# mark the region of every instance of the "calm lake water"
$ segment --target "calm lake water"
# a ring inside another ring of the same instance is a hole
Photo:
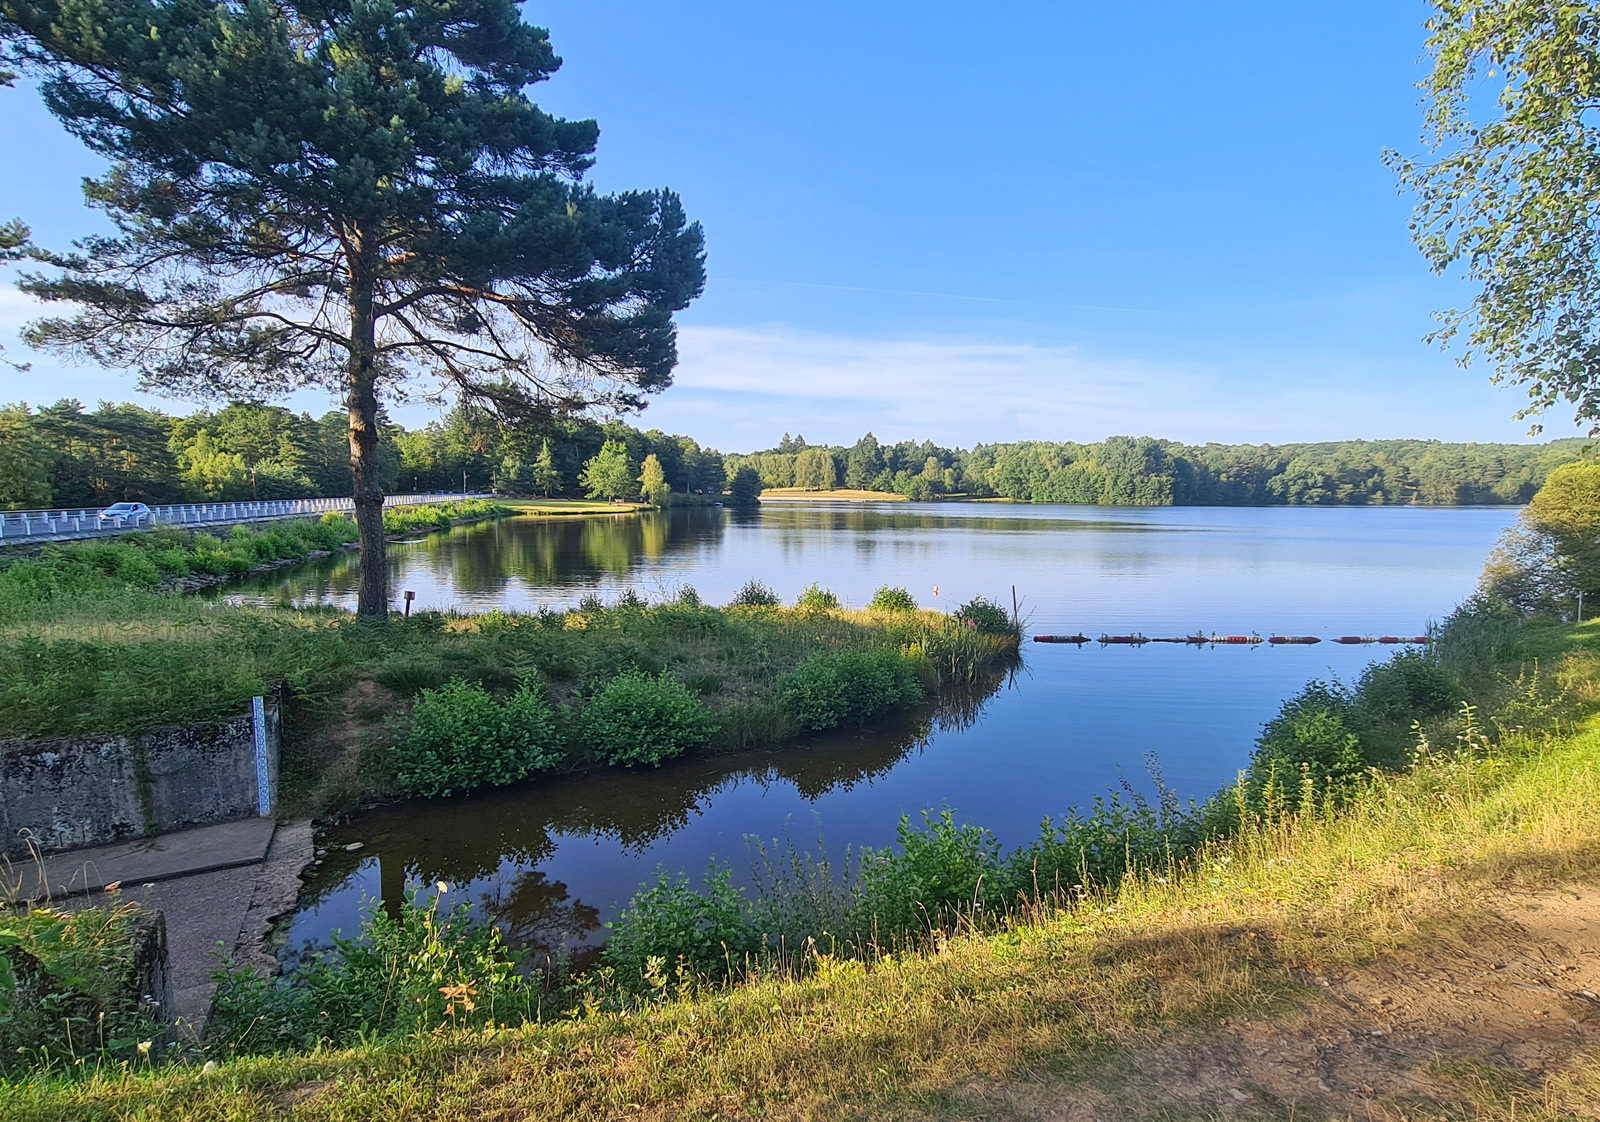
[[[1199,800],[1234,779],[1263,723],[1311,677],[1351,679],[1387,649],[1324,644],[1298,647],[1075,647],[1025,644],[1021,668],[970,696],[952,697],[862,735],[831,736],[786,749],[544,781],[467,798],[410,802],[365,813],[327,837],[329,851],[287,933],[290,956],[357,926],[363,906],[439,880],[505,927],[513,941],[546,952],[592,949],[604,939],[603,925],[657,868],[700,874],[714,857],[747,871],[752,837],[814,846],[820,836],[835,859],[851,846],[888,844],[900,816],[947,806],[1013,845],[1032,839],[1041,821],[1124,783],[1151,792],[1146,759],[1154,753],[1168,786]],[[859,606],[883,583],[906,586],[922,605],[952,609],[977,594],[1009,605],[1014,587],[1031,633],[1142,633],[1419,634],[1471,592],[1485,555],[1517,512],[1509,508],[1112,508],[953,504],[795,504],[743,514],[714,507],[579,521],[523,517],[460,529],[390,549],[392,588],[416,592],[416,608],[504,609],[565,608],[592,594],[609,600],[628,587],[658,599],[692,585],[710,602],[726,602],[749,578],[761,579],[789,601],[813,580]],[[356,571],[350,554],[259,579],[242,590],[248,597],[354,605]]]

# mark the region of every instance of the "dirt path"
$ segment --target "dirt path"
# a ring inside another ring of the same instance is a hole
[[[948,1116],[977,1119],[1046,1119],[1055,1122],[1108,1122],[1113,1119],[1336,1118],[1403,1120],[1482,1118],[1600,1118],[1600,883],[1504,897],[1493,914],[1443,938],[1429,938],[1426,951],[1400,951],[1346,976],[1306,977],[1329,995],[1286,1019],[1221,1025],[1216,1036],[1119,1056],[1113,1069],[1082,1077],[1008,1083],[964,1090]]]

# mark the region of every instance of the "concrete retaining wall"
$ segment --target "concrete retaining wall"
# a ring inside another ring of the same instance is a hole
[[[259,815],[260,809],[254,718],[250,710],[223,724],[165,728],[132,735],[0,740],[0,852],[14,858],[28,854],[26,836],[46,852],[112,843],[194,826]],[[275,812],[281,722],[278,697],[268,696],[263,707],[266,755],[267,807]]]

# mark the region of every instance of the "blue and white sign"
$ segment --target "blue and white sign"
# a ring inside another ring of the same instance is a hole
[[[263,697],[257,696],[252,699],[252,710],[255,760],[258,794],[258,807],[260,816],[269,816],[272,812],[272,796],[266,738],[266,723]]]

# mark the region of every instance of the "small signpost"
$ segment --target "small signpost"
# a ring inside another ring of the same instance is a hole
[[[415,596],[415,591],[408,590],[403,593],[404,605],[404,610],[403,614],[405,618],[409,617],[410,608]]]
[[[266,723],[263,696],[252,697],[252,713],[254,752],[258,793],[258,812],[264,818],[272,813],[272,795],[266,737]]]

